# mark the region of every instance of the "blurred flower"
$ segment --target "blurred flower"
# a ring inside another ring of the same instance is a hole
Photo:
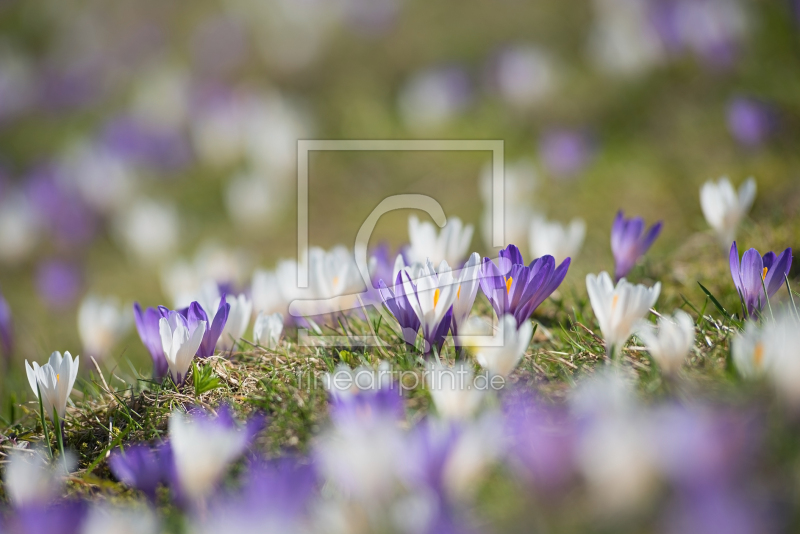
[[[151,509],[140,505],[124,507],[116,507],[96,504],[90,508],[81,532],[85,534],[106,534],[112,532],[116,534],[152,534],[159,531],[159,522]]]
[[[748,322],[745,326],[744,330],[735,336],[732,341],[731,350],[732,358],[737,370],[741,376],[748,378],[763,376],[764,372],[770,365],[770,360],[777,355],[765,351],[765,336],[760,326],[753,322]]]
[[[168,473],[171,468],[172,462],[171,451],[166,444],[154,449],[145,444],[128,445],[122,450],[115,451],[108,460],[109,468],[115,477],[126,485],[143,492],[152,503],[156,502],[157,497],[156,492],[159,485],[168,481]]]
[[[218,168],[228,166],[234,163],[244,155],[246,138],[244,125],[245,115],[245,110],[240,98],[231,91],[215,91],[214,94],[201,98],[191,112],[191,136],[194,149],[202,163]]]
[[[559,286],[567,274],[571,261],[568,257],[556,268],[553,256],[545,256],[533,260],[529,266],[525,266],[519,249],[513,244],[500,251],[496,264],[489,258],[484,258],[481,270],[480,286],[491,304],[498,318],[511,313],[519,326],[527,321],[533,313]]]
[[[494,81],[500,94],[506,102],[517,108],[528,108],[541,102],[557,88],[557,82],[554,62],[548,53],[539,47],[527,44],[506,48],[496,57],[494,68]]]
[[[380,293],[384,303],[397,321],[402,331],[403,340],[412,347],[415,346],[417,337],[421,324],[420,320],[416,312],[409,299],[414,298],[414,290],[409,273],[402,269],[397,275],[393,288],[388,288],[382,279],[380,282]]]
[[[285,204],[286,196],[281,190],[276,188],[267,178],[256,173],[235,175],[226,185],[225,194],[226,209],[233,222],[243,229],[254,229],[259,232],[264,226],[272,221]]]
[[[434,362],[429,364],[425,372],[426,385],[436,408],[436,412],[442,419],[463,420],[471,418],[477,410],[483,398],[483,391],[474,384],[474,374],[470,365],[461,361],[455,364],[453,368],[444,367],[440,363]]]
[[[740,263],[737,245],[734,240],[729,255],[731,276],[742,303],[743,308],[742,312],[748,317],[758,317],[763,307],[782,287],[791,267],[792,261],[792,249],[788,248],[778,256],[773,252],[769,252],[762,257],[756,249],[749,249],[743,255]]]
[[[280,312],[269,315],[263,312],[259,312],[254,324],[253,333],[253,339],[256,344],[261,344],[265,345],[271,350],[277,349],[283,328],[283,316]]]
[[[2,526],[4,532],[26,534],[82,534],[82,526],[86,511],[86,503],[79,501],[65,501],[57,504],[28,506],[17,509],[5,517]]]
[[[124,207],[126,203],[130,201],[135,186],[134,181],[136,177],[132,168],[108,149],[96,143],[84,143],[72,147],[64,155],[61,164],[64,170],[64,182],[75,189],[82,200],[92,208],[104,214],[112,213]]]
[[[77,298],[82,282],[81,274],[77,266],[70,263],[58,260],[47,260],[38,265],[36,273],[36,289],[41,300],[48,306],[58,310],[62,310],[70,306]]]
[[[425,131],[437,129],[443,126],[466,108],[472,99],[472,90],[471,83],[465,71],[455,66],[432,68],[416,73],[404,86],[399,93],[398,102],[399,109],[403,119],[407,126],[416,131]]]
[[[8,264],[18,263],[27,258],[34,249],[39,238],[40,222],[36,212],[24,194],[17,191],[4,192],[0,204],[0,260]]]
[[[14,340],[13,321],[11,309],[7,301],[4,296],[0,293],[0,345],[3,351],[3,355],[8,361],[14,348]]]
[[[247,57],[248,51],[248,42],[244,27],[239,19],[222,14],[209,16],[195,27],[191,40],[193,63],[200,72],[207,73],[212,76],[223,76],[232,72],[239,68]]]
[[[774,131],[775,119],[771,108],[765,104],[751,98],[737,97],[728,104],[727,117],[728,128],[734,139],[742,145],[752,148],[762,145]]]
[[[766,517],[759,513],[753,501],[742,497],[738,489],[722,486],[709,485],[681,492],[672,505],[664,507],[662,532],[669,534],[704,533],[723,532],[730,534],[754,534],[772,530],[770,522],[765,521]]]
[[[763,349],[769,356],[767,361],[761,363],[767,371],[781,399],[786,402],[794,409],[800,407],[800,367],[800,320],[787,309],[779,312],[774,321],[770,321],[764,328],[763,337],[765,341]],[[759,345],[755,345],[758,351]]]
[[[173,380],[176,385],[181,385],[185,379],[193,359],[199,348],[206,330],[207,322],[198,320],[190,332],[187,319],[176,311],[171,311],[159,319],[159,332],[161,339],[164,357],[165,357]]]
[[[606,343],[607,356],[611,357],[616,353],[620,352],[624,344],[633,333],[637,320],[642,319],[654,305],[660,293],[661,285],[659,281],[651,288],[641,285],[633,285],[623,278],[619,280],[615,288],[608,273],[602,271],[599,275],[589,274],[586,278],[587,290],[592,308]]]
[[[531,221],[529,233],[529,243],[531,254],[536,257],[551,255],[557,263],[562,262],[568,258],[575,258],[579,252],[585,238],[586,225],[583,219],[573,219],[567,226],[555,221],[549,221],[541,216],[537,216]]]
[[[170,444],[172,449],[175,468],[175,479],[173,483],[178,488],[181,495],[196,504],[202,502],[214,489],[230,465],[243,454],[255,436],[263,427],[263,418],[255,417],[249,420],[246,425],[240,426],[234,421],[229,407],[223,405],[215,418],[207,413],[199,411],[190,415],[175,409],[169,421]]]
[[[39,398],[40,392],[43,407],[46,414],[52,421],[54,410],[63,424],[67,402],[77,377],[79,362],[78,356],[73,360],[69,352],[65,352],[63,358],[60,352],[56,351],[51,354],[47,363],[40,367],[35,361],[32,368],[26,359],[25,363],[28,380],[35,395]]]
[[[157,309],[153,308],[147,308],[144,312],[137,301],[134,305],[134,317],[137,330],[140,338],[152,357],[153,363],[153,379],[159,383],[167,374],[169,369],[164,353],[160,331],[159,322],[162,317],[162,313]]]
[[[141,163],[151,164],[160,168],[170,169],[170,162],[177,163],[190,154],[181,130],[187,119],[189,96],[191,84],[190,76],[181,65],[158,61],[153,65],[140,70],[137,77],[130,107],[130,116],[118,118],[106,128],[106,134],[111,133],[108,128],[117,128],[116,140],[124,142],[116,147],[122,149],[120,156],[132,156]],[[155,147],[155,141],[160,138],[167,143],[159,149]],[[167,155],[168,150],[176,151],[174,155]],[[139,148],[134,153],[129,150],[133,148]],[[171,161],[172,157],[179,158]]]
[[[149,169],[172,171],[185,167],[191,161],[191,153],[188,145],[179,132],[170,127],[131,116],[120,116],[108,122],[101,133],[99,143],[110,151],[114,155],[131,164]]]
[[[85,353],[98,359],[106,357],[113,347],[128,330],[131,324],[131,319],[126,309],[121,308],[116,298],[103,298],[93,295],[87,295],[82,301],[78,310],[78,331]]]
[[[504,315],[499,319],[497,332],[492,342],[473,348],[477,362],[492,375],[507,377],[516,367],[526,352],[533,334],[533,326],[531,322],[526,320],[519,327],[514,315]]]
[[[645,224],[641,217],[626,219],[620,209],[614,221],[611,232],[611,246],[615,261],[615,279],[618,280],[628,275],[638,260],[647,252],[661,232],[662,222],[655,223],[645,232]]]
[[[116,215],[113,222],[116,237],[122,246],[138,260],[150,263],[163,259],[175,253],[178,244],[180,220],[177,211],[173,205],[148,199],[140,199],[135,201],[124,211]]]
[[[737,229],[741,221],[746,215],[752,206],[756,193],[756,181],[751,177],[741,185],[737,194],[727,177],[722,177],[717,182],[709,181],[703,184],[700,191],[701,208],[708,223],[716,233],[719,240],[723,247],[727,249],[728,244],[734,241]]]
[[[234,346],[243,336],[249,324],[252,313],[252,301],[243,294],[237,296],[228,294],[224,296],[226,303],[230,306],[230,310],[218,343],[219,349],[224,352],[230,351]],[[223,297],[219,297],[215,302],[216,306],[220,306]]]
[[[464,225],[458,217],[451,217],[439,233],[433,223],[426,221],[421,223],[416,216],[412,214],[409,218],[409,226],[408,226],[410,246],[406,252],[408,260],[413,263],[425,264],[426,261],[437,262],[445,261],[449,264],[459,264],[467,256],[474,229],[472,225]]]
[[[681,0],[676,3],[675,17],[678,34],[683,45],[694,53],[709,66],[720,68],[727,68],[736,60],[737,45],[746,35],[748,28],[748,15],[744,8],[742,2],[726,0]]]
[[[458,347],[459,343],[456,339],[461,328],[466,324],[475,301],[480,284],[481,257],[477,252],[472,254],[459,272],[455,276],[455,282],[457,286],[455,299],[453,302],[451,330],[455,343]]]
[[[63,463],[60,462],[56,465],[49,465],[43,453],[37,450],[31,450],[11,449],[8,458],[3,478],[5,491],[14,508],[46,504],[59,495],[65,483],[66,474],[63,470]]]
[[[449,266],[446,261],[442,261],[437,273],[429,259],[418,277],[415,281],[407,281],[408,286],[404,288],[410,305],[420,322],[422,335],[425,342],[424,350],[426,354],[432,351],[434,346],[440,352],[451,325],[453,311],[451,306],[457,297],[457,289]],[[411,291],[407,290],[410,285]]]
[[[587,135],[581,131],[561,129],[555,129],[544,132],[539,141],[539,152],[544,169],[557,178],[568,178],[579,174],[589,163],[593,155],[593,148]]]
[[[640,321],[636,334],[645,344],[652,357],[665,375],[672,376],[676,375],[692,349],[695,337],[695,328],[691,316],[681,310],[676,310],[673,317],[661,317],[658,321],[658,330],[650,323],[646,321]]]
[[[327,250],[317,247],[312,247],[309,252],[309,274],[311,287],[318,298],[325,299],[364,291],[365,287],[355,261],[353,252],[340,245]]]

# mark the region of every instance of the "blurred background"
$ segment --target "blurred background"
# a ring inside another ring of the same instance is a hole
[[[577,215],[587,222],[586,243],[566,283],[582,289],[582,273],[612,268],[608,234],[616,210],[665,222],[664,232],[650,254],[651,261],[667,257],[694,233],[706,231],[697,193],[702,182],[727,174],[735,185],[755,175],[759,190],[753,217],[767,224],[794,226],[800,199],[800,0],[579,0],[497,1],[341,0],[116,1],[2,0],[0,4],[0,288],[13,314],[15,343],[5,386],[21,391],[22,360],[44,360],[53,349],[85,355],[78,329],[78,305],[88,295],[113,298],[126,315],[132,303],[173,305],[208,277],[246,292],[255,269],[273,269],[279,259],[296,257],[296,145],[298,139],[503,139],[508,181],[506,235],[527,253],[527,227],[534,212],[565,223]],[[471,248],[486,254],[485,199],[480,185],[490,153],[361,153],[312,153],[310,164],[310,240],[313,246],[352,245],[361,222],[386,195],[409,192],[430,194],[448,213],[476,226]],[[130,318],[120,320],[120,341],[99,358],[113,368],[123,356],[145,371],[151,365]],[[407,212],[383,217],[371,242],[387,241],[394,250],[408,240]],[[740,249],[763,244],[744,241]]]

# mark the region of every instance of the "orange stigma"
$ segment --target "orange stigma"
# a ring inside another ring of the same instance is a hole
[[[441,291],[439,288],[437,288],[434,293],[433,304],[434,302],[434,308],[435,308],[437,304],[440,297]]]
[[[762,364],[764,356],[764,347],[762,342],[758,342],[755,347],[753,357],[755,365],[760,368]]]
[[[768,268],[766,267],[764,267],[762,273],[762,281],[765,280],[766,276],[768,272]]]
[[[457,291],[457,299],[460,299],[460,295],[461,285],[459,285]]]
[[[506,284],[507,294],[510,293],[510,289],[513,282],[513,277],[510,277],[506,279]]]
[[[612,310],[615,309],[618,303],[619,299],[619,295],[617,294],[616,293],[613,297],[612,304]]]

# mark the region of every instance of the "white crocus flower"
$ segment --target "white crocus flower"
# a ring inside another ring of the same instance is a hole
[[[169,420],[169,432],[176,473],[181,488],[191,500],[196,502],[201,500],[211,492],[230,464],[242,454],[248,445],[248,433],[235,425],[227,426],[213,419],[190,417],[176,409]]]
[[[146,199],[140,199],[133,202],[124,210],[116,215],[113,224],[114,234],[122,246],[137,259],[146,263],[154,263],[162,260],[173,254],[178,249],[180,229],[180,219],[176,207],[172,204]]]
[[[471,367],[463,362],[457,362],[453,368],[445,367],[438,363],[430,364],[425,375],[426,383],[438,415],[445,419],[462,420],[470,418],[476,411],[483,397],[483,391],[474,385],[474,374]]]
[[[517,321],[511,314],[502,316],[498,324],[498,329],[492,341],[485,346],[479,346],[475,348],[477,362],[491,374],[506,377],[514,370],[524,355],[530,343],[533,333],[533,324],[527,320],[517,329]]]
[[[15,507],[21,507],[26,505],[46,503],[60,494],[65,481],[65,471],[61,468],[65,465],[60,461],[51,466],[43,454],[37,450],[11,449],[9,455],[3,478],[5,491],[11,502]],[[68,452],[68,464],[72,464],[74,460]]]
[[[199,321],[190,333],[186,320],[177,312],[169,312],[168,318],[160,318],[159,323],[159,331],[163,349],[173,381],[177,384],[181,384],[185,378],[195,355],[202,341],[207,325],[206,321]]]
[[[549,221],[543,217],[535,217],[531,223],[529,233],[529,243],[531,255],[535,257],[541,257],[547,255],[553,256],[558,265],[568,257],[575,258],[580,250],[585,237],[586,225],[582,219],[573,219],[567,226],[555,221]]]
[[[417,286],[415,291],[411,286],[411,282],[407,282],[406,294],[409,295],[409,303],[420,321],[423,336],[426,343],[426,351],[435,340],[436,333],[457,296],[457,289],[449,266],[446,261],[442,261],[437,273],[429,260],[421,273],[420,277],[412,282]]]
[[[54,408],[62,422],[65,414],[67,402],[77,377],[79,362],[78,356],[73,360],[69,352],[65,352],[63,358],[60,352],[56,351],[51,354],[48,363],[40,367],[35,361],[32,368],[26,359],[26,371],[30,386],[38,398],[40,391],[43,407],[45,412],[52,420]]]
[[[756,181],[751,177],[741,185],[737,194],[727,177],[722,177],[717,182],[709,181],[702,185],[700,192],[701,207],[706,220],[715,232],[722,246],[727,250],[735,239],[737,228],[741,221],[750,209],[754,201],[756,193]]]
[[[628,282],[624,278],[619,281],[616,288],[607,272],[603,272],[598,275],[590,274],[586,277],[587,290],[591,304],[606,343],[608,357],[612,356],[614,351],[618,351],[633,333],[636,321],[645,317],[649,310],[655,303],[660,293],[661,283],[656,283],[651,289],[639,284],[635,285]]]
[[[94,504],[88,513],[81,531],[84,534],[106,534],[112,532],[116,534],[151,534],[161,531],[158,520],[154,513],[149,507],[142,505],[127,507],[118,507],[105,504]]]
[[[761,363],[776,388],[779,395],[784,401],[796,409],[800,406],[800,321],[787,310],[776,314],[776,319],[765,326],[763,333],[763,354],[759,355],[760,344],[755,345],[754,357],[763,359]],[[766,357],[767,361],[763,361]]]
[[[481,263],[481,259],[479,253],[473,253],[467,262],[458,274],[458,278],[456,284],[456,294],[453,304],[453,335],[457,335],[466,323],[468,319],[474,303],[480,283],[480,279],[479,275]]]
[[[692,318],[685,312],[677,310],[672,317],[661,317],[658,321],[658,332],[650,322],[641,321],[637,330],[637,335],[645,344],[652,357],[665,375],[676,375],[692,348],[695,340],[695,330]]]
[[[218,342],[218,347],[220,351],[227,351],[231,350],[237,341],[242,338],[249,324],[252,313],[252,301],[243,294],[237,296],[225,295],[226,303],[230,304],[230,309],[227,321]],[[218,309],[220,302],[220,298],[215,303],[214,310]]]
[[[81,302],[78,312],[78,330],[84,349],[88,355],[100,358],[107,356],[110,350],[129,329],[132,323],[132,318],[129,307],[121,308],[116,298],[103,298],[93,295],[89,295]]]
[[[745,327],[744,331],[739,334],[733,339],[731,351],[733,361],[739,374],[746,378],[752,378],[762,376],[772,356],[765,351],[765,338],[764,333],[760,327],[754,322],[748,322]]]
[[[253,332],[253,339],[256,344],[265,344],[269,349],[273,350],[278,346],[281,334],[283,330],[283,323],[284,319],[281,313],[268,314],[260,312],[255,321]]]
[[[417,217],[412,215],[409,219],[409,236],[410,246],[407,253],[411,262],[424,263],[429,259],[435,262],[445,261],[449,264],[457,264],[466,257],[472,238],[474,229],[473,225],[464,225],[458,217],[451,217],[439,233],[432,222],[420,222]]]

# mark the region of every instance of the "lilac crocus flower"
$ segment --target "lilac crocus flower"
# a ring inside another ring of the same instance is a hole
[[[737,97],[728,104],[727,117],[728,129],[737,142],[749,148],[754,148],[763,144],[774,130],[775,122],[772,110],[769,106],[753,98]]]
[[[2,294],[0,294],[0,346],[2,346],[3,352],[3,356],[7,359],[13,351],[14,344],[13,333],[13,324],[10,306]]]
[[[159,320],[164,316],[159,309],[149,308],[143,311],[138,302],[134,304],[134,314],[136,327],[141,340],[151,355],[153,362],[153,380],[160,381],[169,373],[168,364],[165,357],[159,330]]]
[[[116,451],[108,460],[110,470],[115,477],[126,485],[143,492],[151,502],[156,503],[156,491],[159,485],[168,481],[167,475],[172,464],[171,451],[166,444],[154,449],[145,443],[127,447],[122,451]]]
[[[186,166],[191,160],[191,154],[188,144],[177,131],[130,117],[123,116],[114,119],[107,124],[102,132],[100,142],[114,154],[133,164],[167,171],[180,169]]]
[[[645,223],[641,217],[626,219],[621,209],[616,217],[611,230],[611,246],[616,265],[615,272],[615,279],[619,280],[627,275],[635,265],[638,260],[646,253],[660,233],[662,228],[662,222],[660,221],[653,225],[645,232]]]
[[[583,132],[574,130],[558,129],[547,132],[543,135],[539,143],[539,150],[543,165],[548,172],[559,178],[570,178],[580,173],[591,161],[593,154],[593,148],[589,136]]]
[[[0,526],[0,531],[8,533],[43,534],[77,534],[82,531],[82,526],[86,516],[87,506],[85,502],[77,501],[69,501],[52,505],[40,505],[26,506],[15,510],[7,516]]]
[[[58,310],[68,308],[76,299],[82,283],[80,269],[74,264],[60,260],[49,260],[40,264],[36,273],[36,285],[39,296],[48,307]]]
[[[497,263],[488,258],[484,258],[480,275],[480,285],[499,318],[507,314],[513,314],[518,326],[527,321],[540,304],[557,289],[567,274],[571,261],[568,257],[556,268],[554,257],[548,255],[535,259],[527,267],[518,248],[513,244],[500,251]]]
[[[743,312],[749,317],[757,317],[769,298],[775,295],[784,283],[784,279],[789,273],[792,262],[792,248],[787,248],[778,256],[773,252],[769,252],[762,257],[756,249],[748,249],[743,255],[740,264],[738,249],[735,240],[731,247],[729,259],[731,274],[743,306]],[[766,290],[766,299],[764,294]]]
[[[398,322],[401,328],[404,341],[414,348],[421,323],[409,300],[409,295],[413,296],[413,289],[409,274],[406,270],[402,270],[398,273],[393,289],[388,288],[383,280],[379,280],[380,294],[385,304],[389,310]]]
[[[189,330],[192,331],[200,321],[204,321],[206,325],[210,325],[206,330],[199,348],[196,355],[201,358],[206,358],[213,355],[216,349],[217,343],[227,322],[231,304],[227,304],[224,293],[220,300],[217,311],[213,318],[213,321],[209,321],[208,315],[201,305],[196,301],[191,303],[189,307],[178,311],[187,321]],[[168,316],[169,311],[166,307],[158,306],[163,318]]]

